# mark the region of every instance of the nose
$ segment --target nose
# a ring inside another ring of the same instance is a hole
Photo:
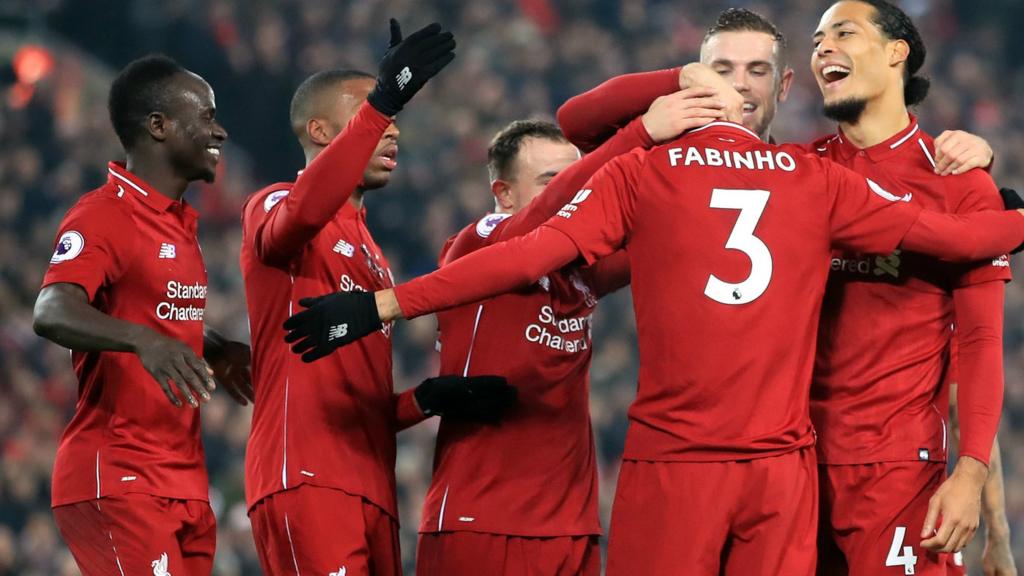
[[[396,124],[392,122],[385,131],[383,136],[390,139],[397,140],[400,134],[400,132]]]
[[[228,134],[225,128],[219,123],[214,122],[213,134],[214,138],[218,140],[223,141],[228,138]]]
[[[818,45],[815,49],[814,54],[815,55],[820,58],[828,55],[834,53],[834,47],[830,38],[824,36],[820,41]]]
[[[750,90],[748,79],[748,72],[744,69],[739,69],[732,75],[732,85],[735,90],[740,93],[749,92]]]

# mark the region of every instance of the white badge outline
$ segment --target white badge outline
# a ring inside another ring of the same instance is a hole
[[[85,244],[84,236],[76,230],[68,230],[63,233],[58,240],[52,256],[51,255],[50,264],[58,264],[67,261],[72,260],[81,254],[84,248]],[[59,249],[66,239],[70,242],[70,246],[66,252],[62,254],[58,254]]]

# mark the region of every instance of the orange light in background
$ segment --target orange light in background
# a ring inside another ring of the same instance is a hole
[[[15,53],[12,64],[16,79],[16,83],[11,87],[7,95],[8,103],[12,108],[19,109],[27,106],[35,92],[35,84],[47,76],[54,69],[54,59],[52,55],[46,48],[36,45],[24,45]]]
[[[54,58],[46,48],[35,45],[24,45],[17,51],[13,59],[13,67],[19,83],[34,84],[50,73],[54,66]]]

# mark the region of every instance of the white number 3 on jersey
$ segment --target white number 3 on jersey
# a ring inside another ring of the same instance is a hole
[[[751,262],[751,270],[748,278],[738,283],[724,282],[713,274],[709,278],[703,294],[722,304],[736,305],[749,303],[761,296],[769,285],[772,275],[773,265],[771,253],[763,241],[754,235],[754,231],[765,209],[770,193],[764,190],[714,189],[711,196],[710,208],[739,209],[740,213],[724,248],[739,250],[748,256]]]
[[[914,575],[917,558],[914,554],[912,546],[903,546],[906,531],[906,527],[902,526],[897,526],[895,530],[892,543],[887,556],[885,566],[889,567],[898,566],[904,566],[904,575]]]

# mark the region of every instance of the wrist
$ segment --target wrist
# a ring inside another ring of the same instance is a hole
[[[970,456],[961,456],[958,460],[954,469],[953,475],[968,481],[975,485],[980,489],[984,485],[987,480],[989,471],[988,466],[979,460]]]
[[[394,290],[390,288],[374,293],[375,302],[380,320],[383,323],[395,320],[402,317],[402,313],[394,294]]]
[[[1006,516],[1003,514],[995,518],[984,517],[986,529],[986,539],[990,542],[1002,542],[1009,539],[1010,529]]]

